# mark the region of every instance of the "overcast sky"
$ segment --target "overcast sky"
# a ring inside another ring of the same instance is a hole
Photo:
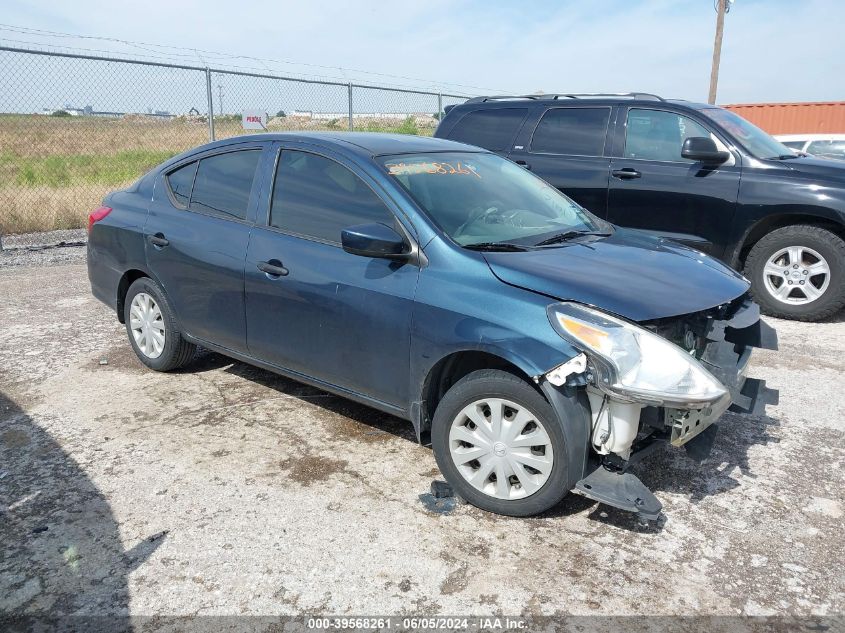
[[[29,42],[170,57],[195,64],[200,56],[211,65],[223,62],[300,75],[317,75],[379,83],[414,85],[421,88],[445,87],[474,94],[489,92],[523,93],[539,91],[648,91],[671,97],[706,100],[716,16],[711,0],[543,0],[506,2],[493,0],[441,0],[370,2],[251,0],[147,0],[143,2],[28,0],[4,0],[0,21],[5,25],[114,38],[295,62],[280,64],[250,60],[220,60],[210,53],[135,47],[101,40],[79,40],[0,30],[0,44],[27,47]],[[845,0],[737,0],[726,20],[718,103],[845,100]]]

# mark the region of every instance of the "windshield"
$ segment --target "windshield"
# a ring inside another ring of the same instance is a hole
[[[757,158],[766,159],[775,159],[785,157],[793,157],[794,153],[791,149],[745,119],[731,111],[719,108],[708,108],[700,111],[706,116],[717,123],[744,145],[747,150]]]
[[[533,246],[551,235],[573,231],[607,231],[610,227],[551,186],[510,161],[494,154],[462,152],[446,152],[382,157],[378,159],[389,174],[398,181],[416,202],[449,237],[462,246],[506,242]]]

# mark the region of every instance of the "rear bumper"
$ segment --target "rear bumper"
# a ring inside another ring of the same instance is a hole
[[[92,293],[96,298],[114,310],[117,310],[118,287],[122,276],[120,272],[113,269],[100,255],[97,247],[92,245],[89,239],[87,250],[87,264],[89,281]]]

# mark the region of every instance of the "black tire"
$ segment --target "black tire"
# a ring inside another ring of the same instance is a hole
[[[511,516],[531,516],[545,511],[556,505],[570,490],[574,483],[570,480],[567,461],[567,440],[553,408],[539,392],[524,380],[512,374],[499,370],[486,369],[472,372],[453,385],[438,404],[432,423],[432,446],[437,463],[442,473],[457,495],[479,508],[499,514]],[[527,409],[541,422],[549,436],[554,454],[551,472],[548,479],[539,490],[525,498],[510,500],[501,499],[488,495],[472,486],[459,471],[452,458],[449,445],[449,433],[453,421],[467,405],[485,397],[506,399]]]
[[[166,372],[177,369],[185,365],[195,356],[196,346],[183,338],[173,311],[165,294],[157,282],[147,277],[138,279],[132,283],[127,292],[124,302],[124,318],[128,339],[139,360],[148,367],[156,371]],[[141,292],[148,294],[154,299],[160,309],[165,331],[165,341],[159,357],[151,358],[142,352],[135,340],[130,325],[130,312],[133,299]]]
[[[821,227],[806,225],[795,225],[774,230],[759,240],[752,248],[745,262],[744,274],[752,282],[752,294],[764,314],[776,317],[804,321],[816,321],[832,316],[845,306],[845,241],[835,234]],[[803,305],[791,305],[778,300],[766,288],[764,281],[764,268],[769,259],[779,251],[790,246],[806,247],[812,249],[822,256],[830,267],[830,281],[824,293],[816,299]]]

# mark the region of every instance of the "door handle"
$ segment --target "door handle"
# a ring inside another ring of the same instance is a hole
[[[283,266],[279,260],[273,259],[272,260],[259,262],[257,268],[272,278],[277,278],[282,276],[286,276],[289,274],[289,270]]]
[[[620,169],[611,171],[611,175],[616,178],[625,180],[626,179],[633,179],[640,178],[642,174],[638,171],[632,168],[624,168]]]
[[[160,249],[169,245],[169,240],[166,239],[162,233],[157,233],[154,235],[150,235],[148,238],[149,242],[154,246]]]
[[[531,171],[531,166],[524,160],[516,160],[515,163],[516,164],[530,171]]]

